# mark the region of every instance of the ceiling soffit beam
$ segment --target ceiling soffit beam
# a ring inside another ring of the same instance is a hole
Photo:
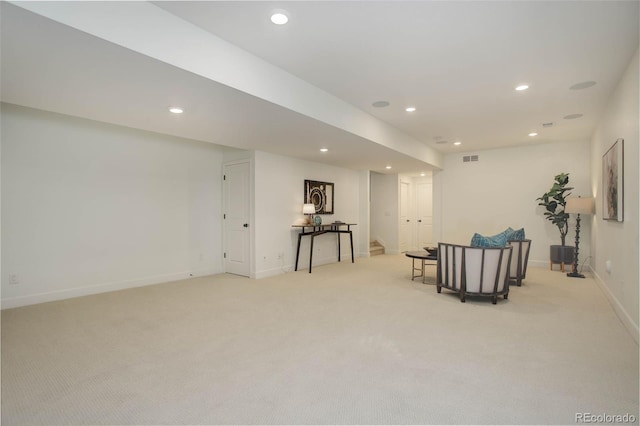
[[[361,137],[426,163],[440,170],[443,166],[442,154],[386,123],[293,75],[148,2],[29,2],[19,1],[10,3],[29,11],[134,51],[286,108]]]

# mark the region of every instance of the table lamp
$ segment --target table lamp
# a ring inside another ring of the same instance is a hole
[[[314,214],[316,213],[315,206],[314,204],[304,204],[303,207],[303,214],[308,215],[309,215],[307,221],[308,224],[312,225],[314,224],[313,215]]]
[[[581,214],[593,214],[595,205],[594,198],[589,197],[585,198],[577,197],[579,198],[568,198],[564,210],[565,213],[572,214],[577,214],[576,222],[575,251],[573,267],[572,272],[566,274],[568,275],[566,276],[578,278],[585,278],[585,276],[578,272],[579,235],[580,229]]]

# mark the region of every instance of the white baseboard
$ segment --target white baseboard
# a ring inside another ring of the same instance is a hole
[[[256,279],[260,279],[269,277],[283,274],[290,270],[291,271],[293,271],[293,266],[284,266],[286,267],[282,267],[274,268],[266,270],[258,271],[250,277]]]
[[[197,277],[206,276],[224,273],[224,270],[220,267],[208,267],[192,271],[191,274],[192,277]]]
[[[549,267],[549,261],[535,260],[533,260],[529,259],[527,265],[530,266],[543,268],[544,267]]]
[[[639,339],[640,331],[638,326],[624,308],[618,300],[611,292],[599,275],[590,267],[590,271],[596,282],[605,295],[618,317],[625,327],[629,332],[637,344],[639,343]]]
[[[280,267],[262,270],[252,274],[251,278],[260,279],[278,275],[290,272],[294,272],[295,265],[291,264]],[[313,268],[323,265],[338,262],[337,256],[333,254],[333,256],[321,258],[314,257],[313,262]],[[303,271],[308,271],[309,266],[307,258],[304,262],[299,262],[298,267],[298,272]],[[341,257],[341,262],[351,262],[351,253],[345,254],[344,252]],[[366,257],[361,255],[360,255],[353,254],[357,257]]]
[[[88,286],[54,291],[30,295],[1,299],[1,310],[61,300],[91,295],[134,288],[197,277],[222,273],[220,268],[211,268],[204,268],[194,271],[153,276],[130,280],[92,285]]]

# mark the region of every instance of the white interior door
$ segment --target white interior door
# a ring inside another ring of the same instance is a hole
[[[435,241],[433,241],[433,218],[432,183],[416,183],[417,213],[418,230],[417,235],[418,246],[420,249],[428,246],[432,247],[435,246]]]
[[[250,173],[250,162],[230,164],[224,165],[223,195],[224,199],[223,214],[225,238],[224,263],[226,272],[244,276],[250,275]]]
[[[409,190],[410,184],[407,182],[401,182],[400,193],[400,215],[399,232],[399,248],[400,252],[404,252],[408,251],[410,240],[411,229],[410,218],[410,195]]]

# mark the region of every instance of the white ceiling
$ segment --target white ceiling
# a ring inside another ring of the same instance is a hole
[[[638,1],[577,2],[573,1],[454,2],[406,1],[331,2],[327,1],[255,2],[154,2],[157,7],[211,33],[350,104],[403,133],[416,142],[444,154],[537,143],[590,139],[608,98],[638,47]],[[244,149],[256,149],[356,169],[368,169],[385,172],[384,165],[393,164],[392,172],[417,172],[431,169],[424,158],[392,147],[278,104],[148,56],[3,2],[2,6],[2,101]],[[269,23],[269,13],[276,9],[286,10],[291,22],[281,27]],[[186,107],[186,114],[169,117],[165,106],[177,103]],[[598,84],[585,90],[569,90],[570,85],[591,80]],[[391,103],[387,108],[375,108],[370,104],[383,99]],[[526,82],[531,89],[516,93],[515,86]],[[580,119],[563,119],[570,114],[584,114]],[[329,146],[330,153],[319,154],[320,146]],[[405,106],[416,106],[415,113],[404,112]],[[540,134],[535,139],[526,135],[534,130]],[[459,148],[451,144],[456,140],[463,142]]]

